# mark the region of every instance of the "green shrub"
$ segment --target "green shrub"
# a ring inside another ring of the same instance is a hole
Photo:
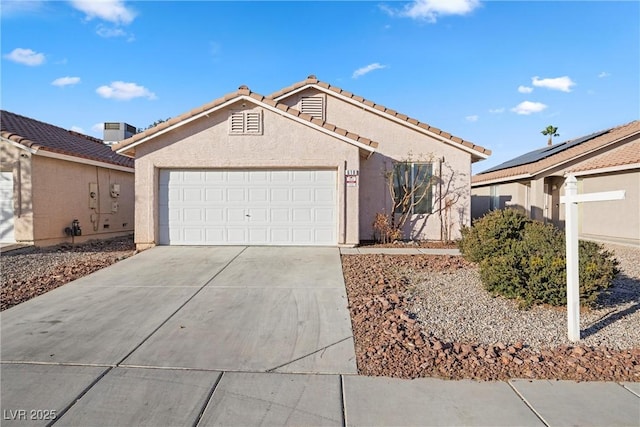
[[[489,213],[470,228],[464,230],[459,246],[462,254],[466,259],[479,263],[481,279],[484,287],[494,295],[501,295],[507,298],[516,299],[524,309],[533,305],[546,304],[557,306],[566,305],[566,272],[565,235],[552,225],[530,220],[519,212],[506,210]],[[581,241],[579,245],[579,272],[581,304],[591,306],[595,304],[600,293],[609,287],[617,272],[617,263],[611,253],[603,251],[601,245],[591,242]]]
[[[511,240],[519,240],[524,229],[525,224],[531,221],[522,213],[514,209],[507,209],[493,211],[489,213],[476,222],[473,227],[463,227],[461,231],[462,237],[458,243],[460,251],[465,258],[473,262],[478,262],[490,255],[495,255],[499,251],[504,249],[504,243]]]

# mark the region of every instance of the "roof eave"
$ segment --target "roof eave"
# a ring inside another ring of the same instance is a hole
[[[338,92],[325,87],[317,83],[313,83],[309,82],[273,98],[277,102],[309,88],[313,88],[341,99],[347,102],[365,109],[375,114],[383,116],[395,122],[432,137],[451,146],[472,154],[472,163],[490,158],[491,151],[486,149],[482,152],[466,146],[464,144],[458,143],[419,126],[415,125],[408,121],[400,119],[384,111],[377,109],[350,97],[345,96]]]
[[[224,102],[185,119],[179,121],[172,125],[151,134],[129,144],[125,144],[127,140],[122,141],[119,148],[114,146],[115,152],[131,157],[135,157],[135,147],[184,125],[225,108],[239,101],[247,101],[273,112],[315,129],[353,145],[364,151],[371,153],[375,152],[376,142],[372,141],[372,145],[368,145],[330,130],[311,121],[306,120],[255,98],[250,95],[239,95]]]
[[[522,180],[523,179],[529,179],[533,177],[533,175],[529,173],[520,174],[504,177],[489,179],[474,182],[472,176],[471,188],[476,187],[493,184]]]

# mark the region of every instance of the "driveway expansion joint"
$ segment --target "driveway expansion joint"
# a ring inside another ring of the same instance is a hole
[[[533,413],[545,426],[549,427],[550,425],[542,416],[533,406],[516,388],[512,383],[511,381],[505,381],[505,382],[514,392],[521,400]]]
[[[231,259],[207,281],[192,295],[173,312],[139,343],[116,364],[116,366],[119,366],[148,340],[161,328],[191,301],[208,285],[219,275],[232,263],[248,248],[246,246]]]

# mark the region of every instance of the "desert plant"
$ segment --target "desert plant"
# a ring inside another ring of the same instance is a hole
[[[380,243],[388,243],[402,238],[402,231],[392,226],[390,216],[386,214],[377,212],[373,224],[374,236],[374,240]]]
[[[566,304],[566,280],[565,241],[563,233],[552,225],[530,220],[519,212],[496,211],[485,216],[472,227],[464,230],[462,239],[459,244],[462,252],[466,259],[479,263],[481,279],[484,287],[494,295],[498,295],[517,300],[522,308],[543,304],[561,306]],[[579,247],[580,292],[581,304],[587,306],[594,306],[601,292],[609,287],[617,271],[616,267],[617,263],[610,253],[602,250],[602,246],[592,242],[581,241]]]
[[[512,240],[519,240],[526,224],[530,221],[523,213],[514,209],[506,209],[492,211],[484,216],[471,227],[462,227],[461,232],[462,237],[458,244],[460,250],[463,256],[468,260],[478,263],[488,256],[497,254],[497,252],[505,249],[505,243]]]

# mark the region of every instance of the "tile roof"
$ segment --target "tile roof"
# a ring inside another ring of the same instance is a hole
[[[485,148],[443,131],[418,120],[397,112],[396,111],[375,103],[364,98],[317,79],[316,75],[310,75],[304,80],[296,83],[271,94],[267,98],[277,99],[306,86],[313,86],[333,92],[352,99],[357,102],[380,111],[388,114],[444,138],[487,156],[491,154],[491,150]]]
[[[0,136],[19,144],[37,150],[42,150],[121,166],[133,168],[134,164],[133,160],[125,156],[113,152],[109,146],[104,144],[102,140],[85,135],[4,110],[0,110]]]
[[[640,135],[640,121],[634,121],[629,123],[600,132],[595,133],[581,138],[563,143],[566,148],[554,151],[552,155],[548,156],[543,156],[531,162],[517,162],[514,166],[502,168],[496,167],[472,176],[472,185],[494,180],[505,181],[518,176],[532,176],[550,168],[554,167],[575,159],[611,144],[621,139],[635,135]],[[533,155],[536,153],[542,152],[549,148],[549,146],[526,154],[515,159],[524,158],[529,154]],[[505,162],[506,165],[512,161]],[[564,147],[559,144],[559,148]]]
[[[586,171],[630,165],[638,165],[640,168],[640,138],[634,141],[615,148],[600,155],[592,158],[569,169],[569,172],[577,172]]]
[[[337,134],[373,148],[377,148],[378,143],[369,139],[348,131],[299,111],[286,105],[278,103],[272,99],[251,91],[246,85],[241,85],[237,91],[230,93],[201,106],[195,108],[179,116],[174,117],[170,119],[120,142],[112,147],[113,150],[130,152],[126,148],[139,141],[155,134],[161,131],[207,111],[218,107],[227,102],[243,96],[248,97],[256,101],[277,109],[291,116],[294,116],[321,127]]]

